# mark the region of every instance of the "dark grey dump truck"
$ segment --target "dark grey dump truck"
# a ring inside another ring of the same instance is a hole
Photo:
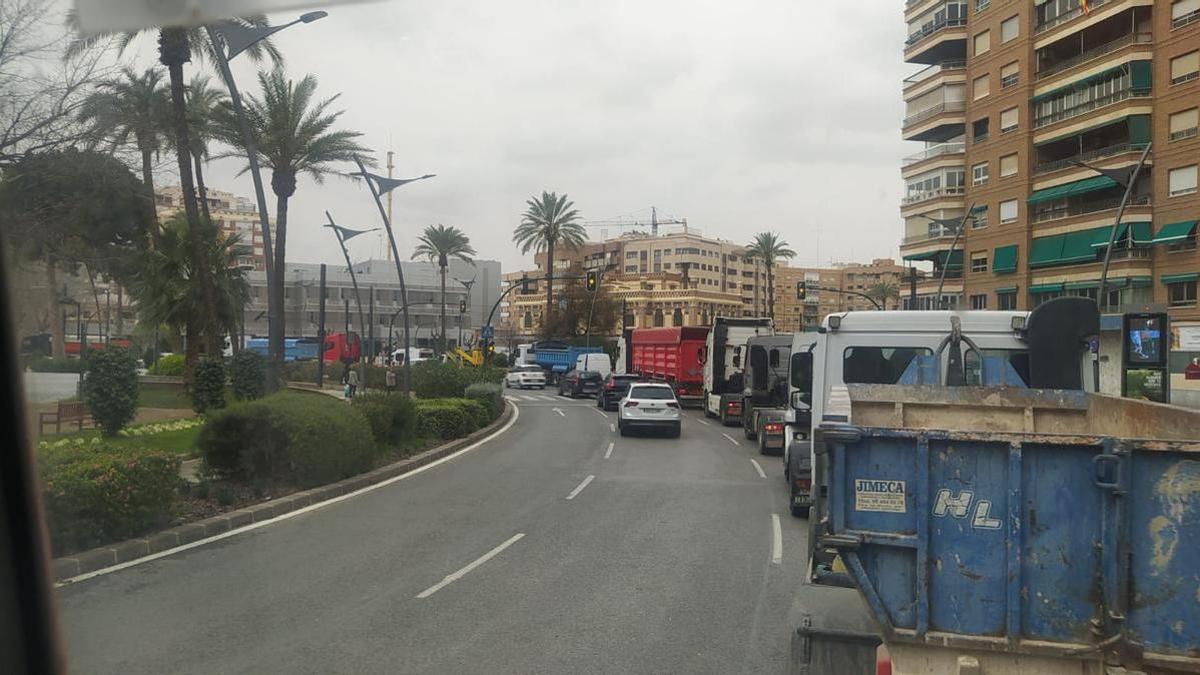
[[[743,350],[745,357],[744,383],[741,420],[745,437],[757,441],[760,454],[782,453],[785,442],[785,426],[787,413],[789,360],[791,351],[793,335],[782,335],[755,337],[748,339]]]

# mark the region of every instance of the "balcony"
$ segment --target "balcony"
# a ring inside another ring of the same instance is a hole
[[[1044,174],[1068,168],[1077,168],[1076,163],[1089,163],[1095,160],[1106,158],[1128,153],[1140,153],[1146,145],[1125,142],[1086,152],[1062,159],[1038,163],[1034,168],[1034,174]]]
[[[905,42],[905,47],[908,48],[920,43],[927,38],[949,28],[965,27],[967,22],[965,18],[943,18],[926,25],[917,31],[909,35]]]
[[[1088,49],[1075,56],[1054,63],[1039,69],[1035,76],[1037,82],[1062,72],[1087,63],[1127,46],[1137,44],[1149,44],[1153,42],[1153,37],[1151,33],[1129,33],[1106,43]]]
[[[1059,15],[1040,24],[1034,27],[1034,31],[1035,35],[1041,34],[1087,13],[1081,5],[1074,9]],[[1096,8],[1107,4],[1110,0],[1090,0],[1089,4],[1089,11],[1094,11]]]
[[[949,101],[932,106],[910,115],[902,121],[902,135],[905,140],[927,141],[931,142],[946,141],[962,134],[965,126],[965,101]]]
[[[929,81],[933,78],[944,73],[957,72],[965,73],[966,65],[966,61],[961,59],[954,59],[936,63],[925,68],[910,76],[903,81],[903,90],[906,92],[920,84]]]
[[[966,17],[943,17],[928,23],[909,35],[905,42],[905,61],[912,63],[934,64],[950,60],[965,60],[967,44]]]
[[[953,241],[955,234],[950,228],[931,228],[931,232],[915,235],[907,236],[902,239],[901,246],[910,246],[927,243],[944,241],[948,243]]]
[[[906,196],[902,200],[902,205],[906,206],[935,199],[950,197],[960,197],[965,194],[965,187],[961,186],[947,186]]]
[[[1119,206],[1121,197],[1108,198],[1037,211],[1033,213],[1032,218],[1033,223],[1040,223],[1063,219],[1075,216],[1093,214],[1108,211],[1115,211]],[[1137,195],[1130,198],[1127,207],[1150,206],[1152,202],[1150,195]]]
[[[1142,88],[1129,87],[1119,91],[1052,113],[1034,118],[1034,129],[1041,128],[1052,124],[1083,115],[1107,106],[1116,104],[1129,99],[1150,97],[1151,91],[1150,87]]]
[[[906,157],[902,159],[902,168],[930,159],[948,155],[963,154],[965,151],[965,142],[954,142],[944,143],[927,148],[922,151]]]

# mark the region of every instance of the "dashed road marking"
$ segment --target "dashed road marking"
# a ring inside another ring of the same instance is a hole
[[[556,408],[552,408],[552,410],[562,417],[566,418],[566,416],[562,409],[555,407]]]
[[[604,455],[604,459],[609,459],[614,448],[615,443],[610,442],[607,447],[606,451]]]
[[[735,439],[725,432],[721,435],[734,445],[736,446],[740,446],[740,442]]]
[[[566,498],[566,500],[572,500],[595,479],[595,475],[588,475]]]
[[[750,461],[761,478],[765,479],[767,477],[761,465],[755,459],[751,458]]]
[[[427,598],[451,583],[460,579],[468,573],[494,557],[525,536],[524,533],[518,533],[471,563],[457,571],[447,576],[440,582],[426,589],[416,596],[419,599]]]
[[[615,432],[616,430],[616,425],[610,423],[610,432]]]
[[[771,563],[775,565],[780,565],[782,560],[782,535],[780,517],[776,514],[771,514],[772,522],[772,554]]]
[[[703,419],[696,419],[696,421],[703,425],[708,426],[711,424],[707,421]]]

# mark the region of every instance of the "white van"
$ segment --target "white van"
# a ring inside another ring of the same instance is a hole
[[[588,371],[600,373],[602,378],[607,378],[612,372],[612,364],[611,359],[608,354],[602,353],[586,353],[578,356],[575,363],[575,370],[582,372]]]

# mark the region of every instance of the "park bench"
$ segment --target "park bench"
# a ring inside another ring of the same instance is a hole
[[[63,423],[76,423],[79,430],[82,430],[85,424],[91,425],[93,421],[90,413],[84,403],[80,401],[58,401],[56,410],[43,412],[39,416],[39,434],[43,433],[47,423],[53,423],[56,434],[61,433]]]

